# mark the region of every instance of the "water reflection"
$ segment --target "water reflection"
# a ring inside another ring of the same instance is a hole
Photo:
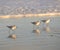
[[[33,28],[32,33],[37,33],[35,34],[40,35],[40,32],[42,32],[38,29],[34,29]]]
[[[42,31],[50,32],[50,30],[51,32],[50,27],[46,26],[48,27],[44,27],[43,26]]]
[[[9,34],[8,38],[15,39],[16,39],[16,34]]]

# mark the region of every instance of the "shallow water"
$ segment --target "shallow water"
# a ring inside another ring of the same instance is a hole
[[[59,50],[60,48],[60,17],[35,17],[29,18],[23,17],[25,18],[14,19],[16,18],[4,19],[0,19],[0,50]],[[45,19],[46,18],[50,18],[51,20],[51,21],[47,27],[44,23],[41,22],[40,27],[39,25],[39,29],[37,26],[34,26],[30,23],[33,21],[41,20],[40,21],[43,19]],[[17,27],[17,28],[15,31],[11,31],[11,29],[9,34],[9,30],[6,26],[9,25],[16,25]],[[7,37],[11,34],[15,34],[16,35],[16,39],[9,38]]]

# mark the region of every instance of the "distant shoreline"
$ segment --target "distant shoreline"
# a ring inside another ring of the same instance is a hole
[[[56,16],[60,16],[60,13],[44,13],[40,14],[24,14],[12,15],[0,15],[0,18],[16,18],[27,17],[38,17],[49,16],[53,16],[51,17]]]

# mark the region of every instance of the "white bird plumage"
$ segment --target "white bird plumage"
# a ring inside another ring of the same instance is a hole
[[[40,20],[47,25],[49,24],[50,20],[51,19],[43,19],[45,20]]]
[[[9,28],[9,34],[11,29],[13,31],[17,28],[16,25],[9,25],[11,26],[7,26],[5,27]]]
[[[31,22],[32,24],[37,26],[40,25],[40,21],[34,21],[36,22]]]
[[[9,29],[14,30],[16,29],[16,25],[10,25],[12,26],[7,26]]]
[[[34,25],[39,27],[36,28],[39,28],[40,22],[41,21],[36,21],[34,22],[30,22]],[[34,28],[34,27],[33,26],[33,28]]]

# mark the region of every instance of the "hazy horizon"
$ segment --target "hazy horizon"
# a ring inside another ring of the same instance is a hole
[[[0,0],[0,15],[14,14],[18,14],[29,13],[40,13],[53,12],[60,12],[60,1],[58,0]]]

